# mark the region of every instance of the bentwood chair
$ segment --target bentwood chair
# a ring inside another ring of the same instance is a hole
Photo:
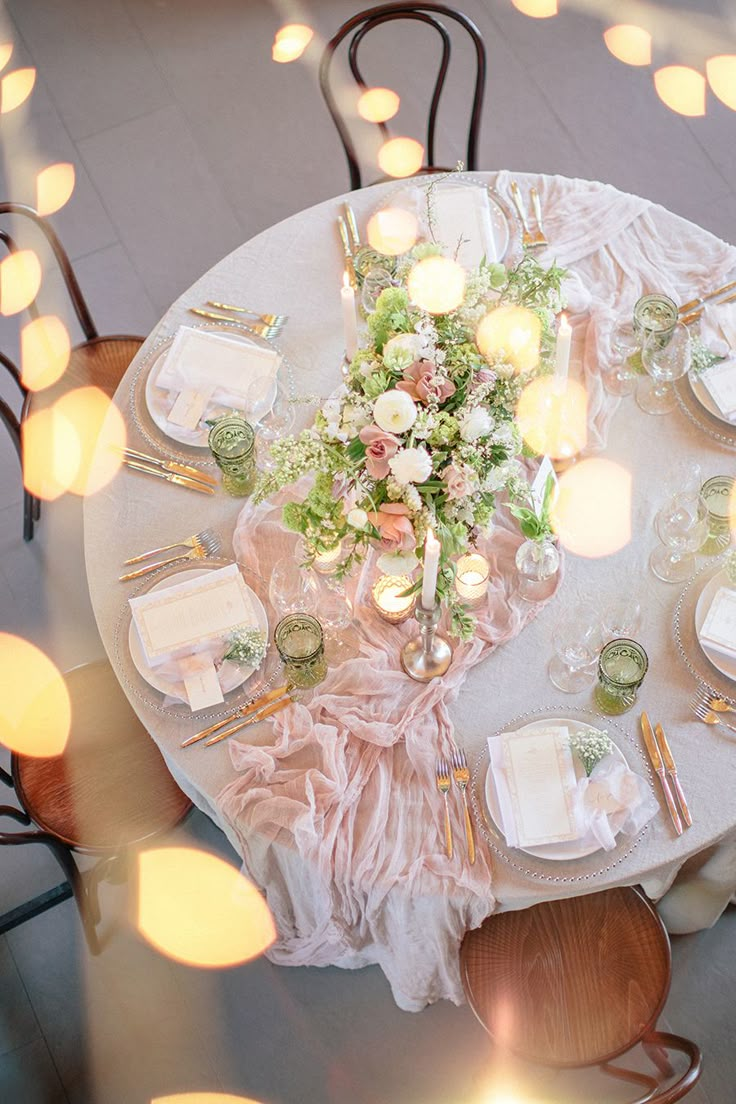
[[[479,30],[467,16],[443,4],[437,3],[406,4],[394,3],[380,5],[360,12],[343,24],[324,49],[319,72],[321,90],[341,140],[347,158],[352,191],[362,186],[361,173],[355,144],[332,87],[330,72],[333,59],[338,47],[349,35],[348,60],[351,74],[362,93],[369,87],[358,64],[358,50],[366,35],[378,26],[399,19],[414,20],[428,25],[438,32],[441,42],[441,56],[429,108],[426,142],[427,163],[418,172],[443,172],[449,170],[435,163],[435,132],[439,105],[450,63],[451,37],[440,17],[451,19],[466,31],[471,38],[475,54],[475,80],[468,131],[465,167],[470,170],[476,169],[478,140],[482,112],[486,70],[486,52]],[[390,137],[385,123],[377,123],[383,141]]]
[[[465,994],[476,1016],[497,1045],[524,1060],[557,1069],[597,1066],[607,1075],[645,1087],[634,1104],[672,1104],[686,1095],[700,1077],[701,1055],[698,1046],[683,1037],[655,1030],[668,993],[671,975],[670,941],[658,914],[642,893],[633,888],[619,888],[591,895],[540,904],[529,909],[490,916],[479,928],[465,934],[459,958]],[[626,1069],[611,1063],[640,1043],[656,1068],[657,1076]],[[679,1051],[687,1057],[687,1068],[675,1082],[667,1051]]]
[[[51,850],[65,874],[67,881],[0,917],[0,934],[74,895],[91,954],[100,953],[97,928],[100,918],[97,891],[99,880],[117,878],[124,872],[125,860],[131,850],[174,828],[193,806],[177,786],[156,746],[132,710],[110,665],[104,660],[74,668],[64,676],[71,702],[72,731],[62,755],[40,759],[13,753],[10,774],[0,767],[0,781],[13,788],[21,808],[0,805],[0,817],[7,817],[32,830],[0,832],[0,845],[43,844]],[[74,859],[75,852],[98,859],[92,868],[82,872]]]
[[[21,215],[40,228],[48,243],[60,268],[74,311],[86,339],[72,349],[69,362],[62,378],[57,385],[42,392],[31,392],[24,383],[18,367],[5,355],[0,352],[0,362],[14,380],[21,397],[21,411],[17,415],[7,402],[0,398],[0,418],[8,429],[23,469],[23,425],[34,408],[41,404],[50,404],[64,391],[86,386],[95,386],[111,397],[124,373],[143,342],[143,337],[127,335],[100,336],[95,325],[67,254],[51,225],[30,206],[4,201],[0,205],[0,215]],[[23,538],[27,541],[32,540],[35,522],[40,518],[40,502],[24,488]],[[0,230],[0,239],[11,253],[18,250],[17,242],[4,230]],[[38,306],[33,301],[27,311],[33,320],[39,316]]]

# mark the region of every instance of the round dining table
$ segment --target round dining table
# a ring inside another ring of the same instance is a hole
[[[355,625],[362,655],[313,691],[309,700],[211,747],[180,745],[203,725],[134,678],[123,656],[127,601],[140,584],[118,582],[124,558],[209,527],[221,537],[225,559],[247,560],[264,524],[276,525],[276,509],[217,494],[206,497],[123,467],[106,487],[85,501],[85,554],[90,593],[101,637],[129,699],[185,794],[222,829],[243,861],[244,873],[262,889],[274,916],[279,938],[267,954],[277,964],[382,966],[399,1006],[415,1011],[440,998],[463,1002],[457,952],[464,933],[494,911],[526,908],[544,900],[639,883],[655,901],[671,933],[695,931],[714,924],[736,890],[736,735],[721,726],[707,726],[693,717],[688,700],[709,671],[691,627],[693,596],[717,570],[713,558],[700,556],[690,585],[661,582],[647,566],[657,539],[653,523],[672,475],[699,465],[703,476],[734,474],[735,432],[701,413],[681,380],[676,410],[659,418],[604,390],[602,375],[612,362],[611,333],[644,292],[661,291],[684,303],[723,283],[736,272],[736,249],[657,205],[601,183],[515,173],[523,195],[538,186],[549,246],[535,254],[542,263],[564,265],[573,343],[571,375],[586,384],[589,440],[582,456],[609,459],[630,475],[629,533],[615,554],[565,554],[561,583],[552,599],[537,606],[521,601],[509,580],[518,533],[502,507],[487,546],[492,569],[499,574],[498,610],[481,638],[459,650],[447,676],[427,686],[410,682],[399,668],[400,646],[417,628],[410,622],[376,636],[374,611],[356,594]],[[277,345],[288,365],[302,423],[340,383],[344,349],[340,294],[344,260],[335,220],[349,200],[363,235],[369,217],[398,187],[394,181],[328,200],[272,226],[221,260],[171,306],[132,363],[115,396],[132,447],[165,459],[173,442],[144,428],[137,410],[142,378],[161,344],[183,325],[198,324],[189,310],[211,301],[245,305],[289,316]],[[508,847],[485,818],[483,796],[488,736],[537,717],[592,720],[610,733],[655,796],[659,810],[642,830],[593,855],[549,862]],[[643,614],[637,636],[650,662],[636,706],[621,716],[596,720],[592,690],[564,695],[546,674],[562,614],[584,600],[601,609],[624,594],[639,600]],[[456,846],[452,860],[445,853],[442,798],[436,787],[435,760],[454,743],[465,749],[471,769],[477,860],[469,863],[458,791],[452,791],[451,814]],[[665,727],[692,813],[693,825],[676,836],[659,784],[644,754],[639,725],[641,709]],[[519,255],[519,229],[508,205],[510,174],[474,174],[507,213],[511,234],[509,259]],[[268,583],[269,563],[260,560],[259,573]],[[702,329],[706,343],[711,335],[708,311]]]

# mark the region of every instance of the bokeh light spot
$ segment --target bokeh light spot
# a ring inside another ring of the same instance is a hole
[[[31,250],[20,250],[7,256],[0,262],[0,314],[7,316],[14,315],[24,309],[35,299],[41,284],[42,272],[40,262],[35,252]]]
[[[552,528],[565,548],[574,554],[589,558],[598,558],[616,553],[631,540],[632,484],[631,473],[615,462],[600,458],[591,458],[578,462],[559,477],[557,497],[550,514]]]
[[[408,177],[419,171],[422,166],[424,155],[424,147],[416,140],[406,137],[397,137],[386,141],[382,146],[378,155],[378,162],[381,169],[386,175],[397,178]]]
[[[217,968],[239,964],[260,955],[274,942],[276,932],[270,910],[258,890],[236,869],[218,857],[193,848],[170,847],[145,851],[138,856],[138,906],[137,927],[145,939],[167,956],[194,966]]]
[[[0,632],[0,737],[3,744],[12,750],[28,756],[41,757],[60,755],[68,740],[71,724],[71,704],[67,688],[61,673],[48,657],[31,643],[15,635]]]
[[[513,6],[522,13],[533,18],[547,18],[556,15],[559,9],[558,0],[512,0]]]
[[[418,219],[412,212],[399,208],[387,208],[375,213],[370,219],[367,225],[367,241],[375,251],[384,255],[395,256],[405,253],[416,243],[418,232]]]
[[[449,258],[436,255],[421,260],[412,269],[407,280],[407,288],[412,302],[429,313],[436,315],[449,313],[459,307],[463,300],[466,280],[465,270],[455,261]]]
[[[25,68],[12,71],[0,80],[0,114],[7,114],[22,105],[29,97],[33,89],[36,78],[36,68]]]
[[[483,356],[491,362],[495,359],[502,358],[507,359],[514,367],[517,373],[531,371],[539,363],[541,332],[541,323],[539,317],[528,308],[508,304],[492,310],[481,319],[476,334],[476,341]]]
[[[45,168],[38,173],[36,181],[36,209],[40,215],[45,216],[52,214],[57,211],[67,203],[72,194],[75,184],[75,169],[71,163],[56,163]]]
[[[397,114],[400,104],[400,98],[397,93],[387,88],[379,87],[368,89],[360,96],[357,107],[359,115],[367,121],[377,123],[384,122],[392,118]]]
[[[31,391],[39,391],[52,385],[61,377],[69,362],[71,346],[70,338],[66,327],[58,316],[41,316],[26,324],[21,330],[21,374],[24,385]]]
[[[587,444],[587,394],[582,384],[575,380],[559,381],[555,376],[544,376],[532,380],[522,391],[517,404],[516,418],[518,427],[524,441],[536,453],[549,456],[553,459],[568,459],[578,454]]]
[[[710,87],[719,100],[732,110],[736,110],[736,55],[718,55],[706,60],[706,73]]]
[[[288,63],[299,59],[306,49],[314,35],[313,30],[306,24],[288,24],[279,29],[276,33],[272,49],[272,59],[279,63]]]
[[[66,489],[80,496],[90,495],[98,491],[109,483],[121,467],[121,451],[125,446],[127,438],[125,424],[121,413],[106,394],[98,388],[89,386],[70,391],[57,401],[54,407],[58,425],[71,426],[77,442],[78,466]]]
[[[0,71],[5,68],[11,57],[13,52],[13,44],[8,42],[0,44]]]
[[[658,69],[654,74],[655,89],[659,97],[666,106],[677,113],[690,117],[704,116],[705,112],[706,81],[703,75],[690,67],[675,65]]]
[[[187,1092],[153,1098],[150,1104],[261,1104],[253,1098],[247,1098],[228,1093],[210,1092]]]
[[[24,485],[30,493],[40,499],[52,501],[69,489],[77,476],[81,460],[81,447],[79,438],[73,425],[52,407],[33,412],[22,425],[23,463]]]
[[[620,24],[608,28],[603,35],[606,46],[611,54],[619,60],[633,66],[645,66],[651,64],[652,50],[652,35],[643,28],[632,24]]]

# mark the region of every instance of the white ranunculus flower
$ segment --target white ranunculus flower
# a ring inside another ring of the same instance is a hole
[[[412,398],[406,392],[393,389],[383,393],[376,399],[373,409],[373,416],[376,423],[384,432],[395,433],[402,433],[411,428],[417,416],[417,408]]]
[[[515,373],[515,369],[514,366],[508,363],[500,363],[498,364],[494,364],[493,366],[499,378],[505,379],[509,379],[513,377]]]
[[[387,341],[383,348],[383,363],[390,371],[403,371],[422,355],[424,340],[420,334],[414,334],[398,334]]]
[[[410,483],[422,483],[429,477],[432,471],[432,463],[430,455],[424,447],[400,449],[396,455],[389,460],[389,466],[394,477],[399,484],[404,485]]]
[[[348,524],[352,527],[358,530],[364,530],[368,522],[368,516],[365,510],[358,508],[353,508],[348,513],[346,519]]]
[[[376,566],[381,573],[387,575],[399,575],[410,574],[419,562],[415,552],[409,551],[408,552],[384,553],[378,558]]]
[[[464,441],[471,442],[489,434],[494,424],[491,415],[480,405],[464,413],[460,423],[460,435]]]

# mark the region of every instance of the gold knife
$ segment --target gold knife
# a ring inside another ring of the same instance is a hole
[[[708,305],[704,304],[687,314],[680,316],[680,321],[687,325],[702,317]],[[725,305],[730,303],[736,301],[736,295],[732,295],[721,300],[713,306]]]
[[[127,467],[165,480],[172,483],[209,495],[215,495],[215,488],[207,484],[201,483],[187,476],[177,474],[123,457],[122,463]]]
[[[642,732],[648,754],[653,767],[659,778],[673,825],[677,834],[681,835],[683,831],[682,824],[667,779],[656,739],[646,712],[642,712],[641,717]]]
[[[229,737],[238,731],[246,727],[259,723],[271,715],[292,704],[293,700],[289,695],[261,709],[255,714],[224,732],[219,733],[207,740],[204,746],[209,747]]]
[[[344,205],[345,219],[350,235],[352,250],[353,252],[359,248],[361,243],[354,211],[351,205],[347,201]]]
[[[269,703],[285,694],[293,687],[288,683],[258,697],[248,704],[240,708],[225,719],[193,735],[181,743],[182,748],[190,746],[236,720],[241,717],[245,717],[258,712]]]
[[[658,723],[655,727],[655,734],[662,756],[667,774],[671,781],[677,795],[684,823],[689,828],[692,824],[692,817],[681,785],[679,781],[676,764],[662,725]]]
[[[710,299],[718,297],[726,292],[736,288],[736,279],[702,296],[691,300],[683,304],[678,308],[681,315],[691,311],[703,304]]]
[[[172,460],[165,460],[147,455],[126,446],[123,450],[125,457],[160,467],[176,474],[190,477],[196,481],[216,486],[218,481],[214,476],[197,468]]]
[[[337,223],[343,248],[345,268],[347,272],[350,284],[353,288],[357,288],[357,280],[348,230],[346,222],[343,216],[338,216]]]

